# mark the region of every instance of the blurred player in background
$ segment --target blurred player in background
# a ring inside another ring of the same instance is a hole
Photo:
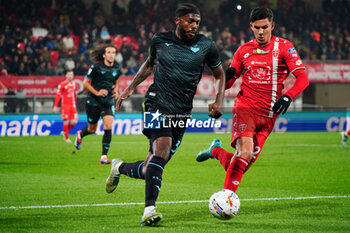
[[[76,83],[73,81],[74,75],[73,71],[69,70],[66,73],[66,80],[62,82],[58,85],[56,97],[54,102],[53,113],[57,113],[57,107],[61,99],[61,115],[63,122],[63,131],[64,139],[67,143],[71,143],[71,140],[69,138],[69,132],[74,126],[77,123],[78,117],[76,105],[77,101],[76,94]]]
[[[236,149],[235,154],[226,151],[221,147],[221,140],[214,140],[208,149],[200,152],[195,159],[199,162],[205,161],[210,158],[215,158],[219,160],[226,171],[226,175],[223,188],[231,190],[235,192],[241,182],[242,176],[255,161],[258,157],[268,136],[273,129],[276,119],[280,113],[284,114],[287,110],[294,97],[300,94],[308,85],[308,78],[303,64],[297,52],[290,41],[271,35],[275,25],[273,19],[273,12],[268,8],[255,8],[250,15],[250,27],[254,34],[255,39],[248,42],[239,47],[234,56],[231,65],[226,71],[226,88],[230,88],[236,79],[243,73],[241,89],[235,101],[233,109],[232,130],[231,146]],[[296,77],[296,81],[293,87],[282,95],[282,90],[284,86],[284,81],[291,72]]]
[[[350,130],[345,131],[341,132],[342,142],[343,146],[346,147],[347,147],[347,141],[350,134]]]
[[[346,111],[346,131],[341,132],[341,136],[342,140],[341,141],[344,147],[347,147],[347,144],[348,138],[350,134],[350,116],[348,114],[349,111]]]
[[[223,114],[221,109],[224,92],[224,73],[218,51],[214,42],[202,35],[197,34],[201,18],[199,10],[194,4],[182,4],[176,11],[175,22],[177,26],[175,32],[156,33],[151,41],[150,50],[150,55],[141,67],[130,84],[118,98],[116,106],[117,111],[122,102],[132,94],[136,87],[154,71],[154,83],[150,86],[146,95],[145,106],[146,112],[154,112],[153,117],[166,116],[179,116],[174,120],[186,120],[191,113],[194,96],[205,64],[211,69],[218,86],[215,103],[209,104],[209,117],[218,118]],[[180,145],[186,127],[161,127],[157,129],[146,129],[142,131],[149,140],[150,146],[146,159],[132,163],[126,163],[117,158],[113,160],[110,174],[106,182],[106,190],[109,194],[114,191],[118,184],[121,173],[133,178],[145,179],[145,207],[141,222],[141,226],[150,226],[162,220],[162,215],[156,211],[155,203],[161,188],[163,170]]]
[[[120,66],[115,62],[116,54],[116,48],[112,45],[107,45],[93,51],[92,56],[98,62],[91,66],[83,82],[85,89],[89,92],[86,102],[86,109],[88,124],[84,129],[78,131],[75,141],[75,147],[80,151],[83,137],[96,132],[98,120],[102,117],[104,133],[102,141],[102,154],[99,163],[102,164],[109,164],[111,163],[107,156],[110,146],[112,135],[112,128],[115,110],[114,102],[118,95],[118,85],[117,81],[121,74]]]

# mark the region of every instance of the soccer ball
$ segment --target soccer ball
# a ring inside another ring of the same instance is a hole
[[[239,198],[233,191],[226,189],[221,189],[211,195],[209,202],[209,209],[213,216],[222,220],[227,220],[232,218],[237,215],[240,209],[240,202]]]

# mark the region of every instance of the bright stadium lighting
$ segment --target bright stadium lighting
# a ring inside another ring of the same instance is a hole
[[[237,11],[238,9],[239,11],[243,8],[242,7],[241,5],[237,5],[236,9],[237,7]]]

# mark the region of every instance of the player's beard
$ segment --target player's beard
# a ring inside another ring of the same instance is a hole
[[[191,44],[195,37],[195,35],[193,38],[189,38],[186,34],[186,31],[181,27],[180,26],[180,30],[179,33],[180,31],[181,40],[185,42],[183,43],[190,44]]]

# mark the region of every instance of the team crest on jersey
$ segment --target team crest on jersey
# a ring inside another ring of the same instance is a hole
[[[258,54],[266,54],[270,53],[270,50],[265,51],[258,48],[254,50],[253,49],[253,53]]]
[[[246,128],[247,128],[247,124],[240,124],[239,127],[239,129],[241,133],[245,132]]]
[[[277,50],[273,50],[272,53],[273,57],[278,57],[279,53],[279,49],[275,49]]]
[[[195,46],[191,46],[190,48],[192,52],[196,53],[201,49],[197,46],[199,45],[193,45]]]

